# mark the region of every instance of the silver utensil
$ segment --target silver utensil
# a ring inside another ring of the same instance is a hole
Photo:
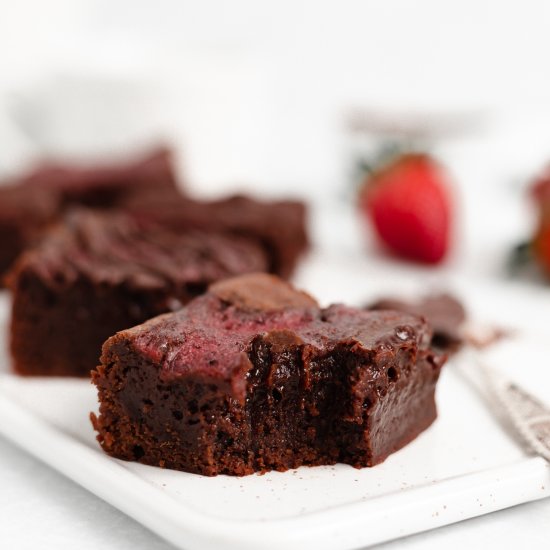
[[[462,375],[470,382],[489,400],[492,407],[506,427],[511,428],[515,435],[528,450],[542,457],[550,463],[550,408],[544,404],[526,390],[486,363],[477,349],[467,346],[456,359],[455,364]]]

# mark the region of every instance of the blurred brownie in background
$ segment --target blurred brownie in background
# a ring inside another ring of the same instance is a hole
[[[47,189],[60,193],[64,204],[77,204],[98,208],[110,208],[119,206],[125,198],[149,189],[156,192],[166,189],[176,192],[178,188],[177,180],[173,167],[171,151],[165,147],[159,147],[142,156],[130,160],[107,164],[100,163],[87,165],[58,163],[45,163],[21,178],[21,184],[33,189]]]
[[[86,166],[55,164],[45,164],[11,183],[0,187],[0,285],[3,276],[17,257],[49,223],[60,216],[69,206],[77,204],[100,208],[116,208],[125,200],[151,191],[151,194],[170,191],[172,195],[178,194],[178,186],[172,166],[171,152],[166,148],[157,148],[146,155],[124,163],[108,165]]]
[[[177,231],[186,231],[192,229],[221,232],[248,237],[260,243],[268,255],[269,261],[269,271],[283,277],[288,278],[294,270],[299,259],[308,248],[308,238],[306,224],[306,205],[301,201],[284,200],[276,201],[260,200],[247,196],[236,195],[210,201],[194,199],[177,195],[169,190],[162,193],[146,192],[126,198],[124,209],[141,220],[153,221],[167,226]]]
[[[0,286],[1,288],[4,276],[21,251],[31,244],[48,224],[52,222],[58,214],[60,205],[60,198],[58,194],[49,190],[39,189],[31,191],[19,185],[6,185],[0,187]]]
[[[440,350],[452,353],[458,351],[464,340],[464,336],[462,330],[466,317],[465,309],[458,299],[448,294],[432,294],[417,301],[409,301],[392,298],[381,299],[367,307],[371,310],[393,310],[425,317],[433,328],[432,346]]]
[[[116,332],[141,323],[154,316],[177,309],[194,297],[204,292],[210,283],[235,275],[266,270],[269,265],[264,251],[256,242],[238,236],[190,231],[181,234],[142,222],[122,214],[76,210],[68,213],[62,222],[50,230],[38,244],[21,255],[7,279],[13,294],[10,342],[15,372],[27,375],[61,375],[86,376],[98,363],[102,343]]]

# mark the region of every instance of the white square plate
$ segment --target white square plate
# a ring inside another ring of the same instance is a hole
[[[359,470],[344,465],[310,468],[238,478],[223,476],[210,478],[119,461],[106,456],[96,443],[88,413],[97,408],[95,389],[88,381],[51,378],[19,378],[8,373],[8,359],[5,353],[0,359],[0,432],[31,453],[175,544],[184,549],[279,549],[283,548],[352,549],[415,533],[550,495],[550,470],[544,459],[529,456],[502,426],[484,400],[450,362],[443,371],[437,394],[439,416],[434,425],[416,440],[375,468]],[[446,284],[465,299],[472,314],[483,321],[497,320],[501,325],[518,328],[517,334],[484,352],[485,360],[546,401],[550,403],[550,372],[546,361],[550,353],[550,325],[541,325],[541,316],[550,318],[550,298],[547,290],[535,291],[512,285],[471,284],[449,279]],[[422,277],[413,275],[390,278],[371,269],[367,277],[363,266],[345,265],[329,268],[324,258],[312,258],[300,275],[299,283],[326,302],[338,296],[344,301],[359,304],[390,289],[407,293],[421,288]],[[1,296],[0,311],[3,324],[7,318],[8,296]]]

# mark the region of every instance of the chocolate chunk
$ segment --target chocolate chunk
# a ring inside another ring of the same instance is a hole
[[[432,344],[439,349],[451,352],[457,351],[463,343],[462,327],[466,319],[466,313],[462,304],[454,297],[448,294],[434,294],[415,302],[390,298],[382,299],[367,307],[372,310],[396,310],[426,317],[433,329]]]
[[[317,302],[306,293],[295,289],[289,284],[272,275],[259,273],[219,282],[210,287],[210,292],[222,300],[239,308],[260,311],[265,311],[295,307],[317,307]]]

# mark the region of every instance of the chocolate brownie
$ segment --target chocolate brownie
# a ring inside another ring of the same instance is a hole
[[[15,185],[0,186],[0,286],[1,288],[4,276],[18,255],[37,238],[44,228],[54,220],[57,215],[59,206],[59,198],[57,194],[43,190],[37,190],[31,193],[21,186]]]
[[[155,193],[168,189],[176,193],[178,188],[172,164],[172,154],[168,148],[157,148],[144,156],[124,162],[89,165],[45,163],[21,178],[20,183],[33,189],[48,189],[60,193],[65,204],[105,208],[117,207],[128,197],[150,190]]]
[[[299,259],[309,246],[306,227],[306,208],[303,202],[289,200],[279,201],[263,201],[244,196],[232,196],[212,201],[201,201],[176,195],[169,190],[162,193],[144,193],[138,196],[126,197],[124,208],[140,219],[153,220],[178,230],[197,229],[211,231],[221,231],[256,239],[265,249],[270,259],[270,271],[286,278],[291,275]]]
[[[28,375],[61,375],[86,376],[98,364],[102,343],[116,332],[140,323],[154,316],[180,307],[192,298],[205,291],[209,283],[237,274],[265,270],[267,263],[263,250],[254,243],[237,237],[189,232],[183,235],[174,234],[163,228],[142,225],[125,215],[78,211],[69,213],[64,222],[49,232],[38,245],[21,256],[7,279],[13,294],[11,333],[11,349],[16,373]]]
[[[462,304],[454,297],[448,294],[434,294],[423,298],[417,301],[408,301],[391,298],[381,299],[368,307],[373,310],[396,310],[426,317],[433,329],[432,345],[443,351],[455,352],[461,347],[463,340],[462,328],[466,319],[466,313]]]
[[[430,348],[431,330],[425,320],[415,315],[390,311],[372,312],[336,304],[322,310],[314,300],[271,274],[251,274],[216,283],[205,294],[178,311],[161,316],[111,337],[104,345],[100,366],[92,374],[100,398],[99,416],[91,415],[102,449],[117,458],[206,475],[242,475],[274,469],[282,471],[303,465],[324,465],[342,462],[358,467],[373,466],[414,439],[436,419],[434,391],[445,356]]]

